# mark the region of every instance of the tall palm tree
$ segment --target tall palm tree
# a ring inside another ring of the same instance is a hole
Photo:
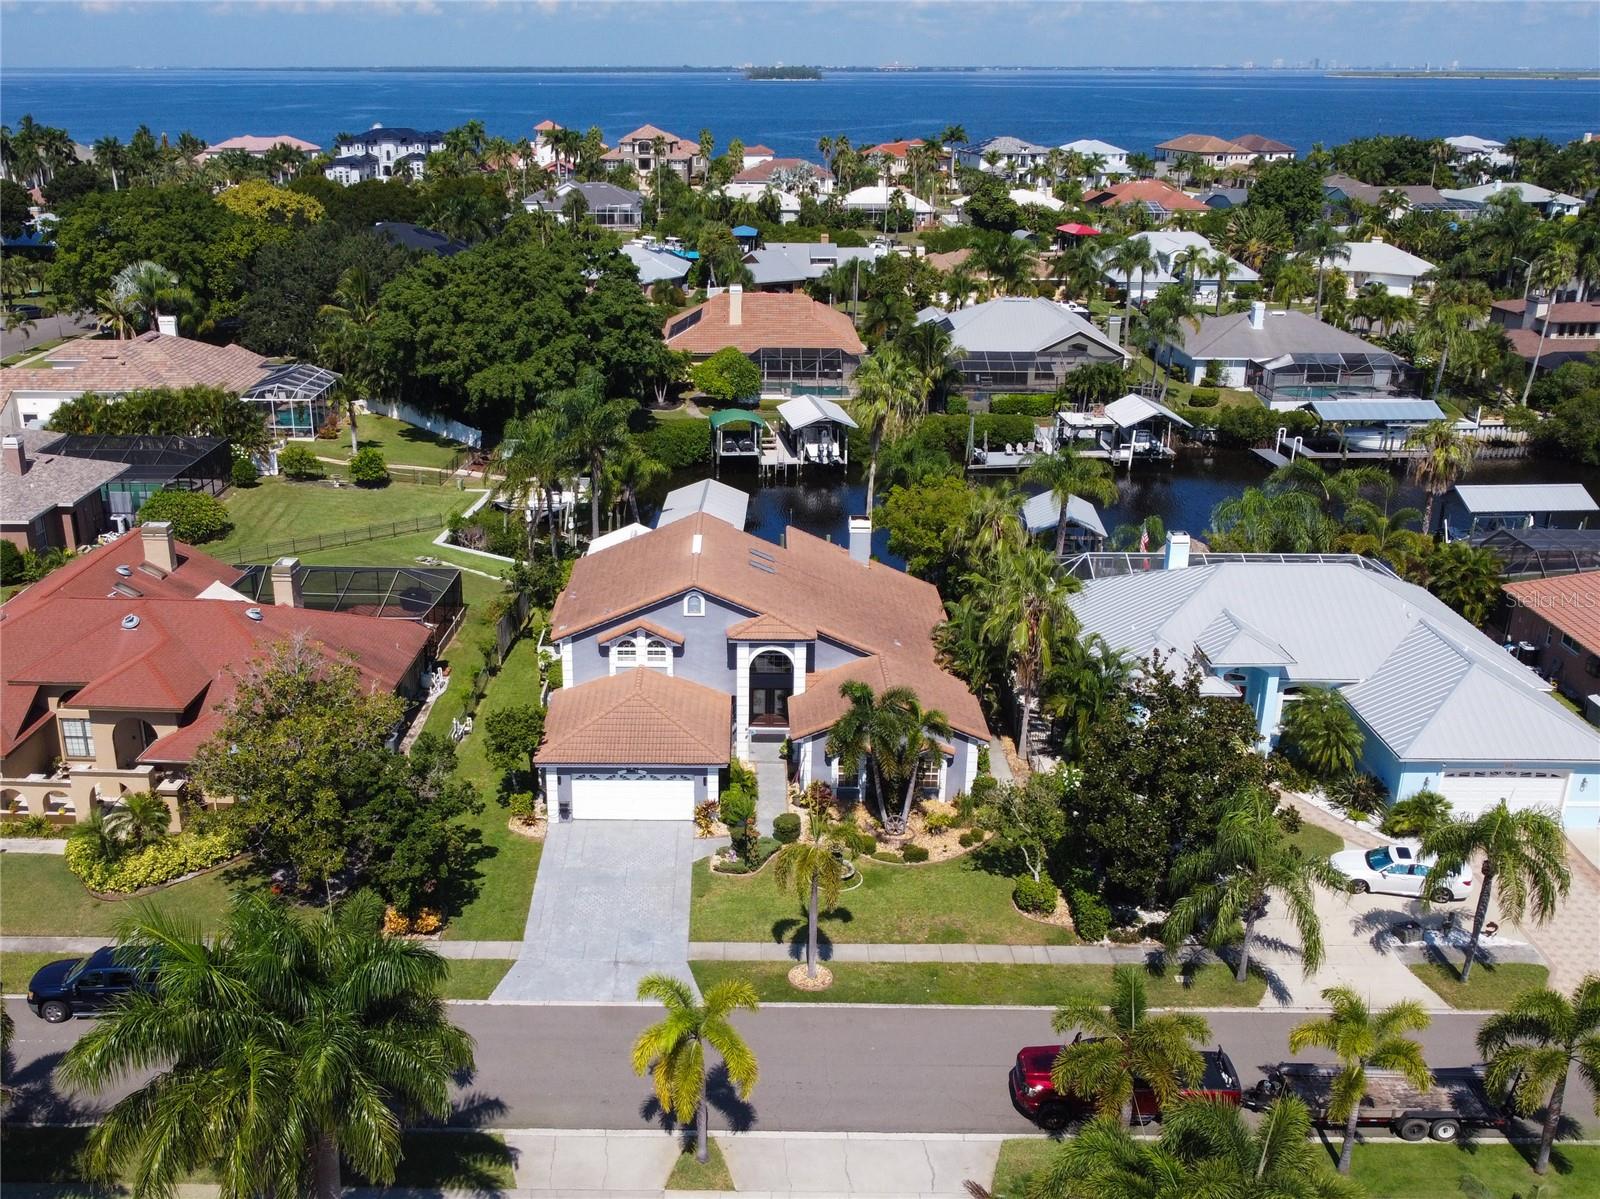
[[[1234,262],[1226,253],[1218,252],[1209,260],[1209,269],[1217,279],[1217,289],[1215,299],[1214,314],[1220,314],[1220,308],[1227,283],[1233,272]]]
[[[1431,519],[1436,499],[1451,489],[1471,466],[1477,454],[1477,443],[1456,430],[1450,422],[1442,420],[1433,422],[1415,431],[1405,441],[1406,448],[1422,450],[1421,454],[1409,459],[1407,471],[1412,480],[1422,485],[1426,493],[1422,524],[1422,532],[1432,535]]]
[[[1337,1169],[1340,1174],[1349,1174],[1361,1104],[1367,1093],[1367,1069],[1398,1071],[1419,1088],[1431,1085],[1431,1074],[1418,1043],[1405,1034],[1427,1029],[1431,1018],[1417,1001],[1400,1001],[1374,1014],[1352,988],[1339,986],[1323,990],[1322,997],[1331,1009],[1328,1015],[1304,1022],[1289,1032],[1289,1047],[1292,1054],[1315,1048],[1328,1051],[1338,1057],[1340,1069],[1333,1083],[1328,1113],[1331,1119],[1345,1121],[1344,1137]]]
[[[1300,241],[1300,249],[1314,261],[1316,270],[1316,302],[1315,315],[1320,321],[1323,309],[1323,288],[1325,271],[1328,264],[1337,261],[1349,261],[1350,249],[1346,242],[1346,235],[1327,221],[1316,221],[1303,232]]]
[[[1069,518],[1068,503],[1075,496],[1108,506],[1115,503],[1118,497],[1118,490],[1109,466],[1105,462],[1080,458],[1068,443],[1064,443],[1055,453],[1038,457],[1023,474],[1023,481],[1046,487],[1059,507],[1054,550],[1057,559],[1064,555]]]
[[[667,1017],[644,1030],[632,1046],[631,1061],[636,1075],[652,1074],[656,1096],[663,1110],[681,1123],[696,1121],[697,1159],[703,1163],[709,1160],[706,1085],[706,1047],[721,1055],[729,1078],[741,1100],[748,1097],[760,1076],[755,1055],[729,1019],[738,1010],[758,1011],[759,1006],[753,986],[743,980],[731,979],[715,984],[705,992],[704,1002],[697,1002],[691,985],[663,974],[650,974],[638,983],[638,998],[662,1003]]]
[[[342,371],[348,381],[364,398],[376,398],[387,374],[385,361],[377,351],[375,333],[380,314],[378,286],[363,266],[356,265],[343,272],[330,302],[318,309],[321,327],[320,351]],[[352,450],[356,447],[357,423],[354,405],[348,404],[347,413],[351,428]]]
[[[849,705],[830,728],[826,746],[827,756],[838,761],[842,775],[858,775],[863,765],[869,766],[880,817],[886,829],[897,834],[904,830],[920,767],[930,753],[938,752],[936,740],[950,735],[947,718],[936,710],[924,710],[913,690],[906,687],[892,687],[875,694],[869,685],[858,681],[848,681],[840,685],[840,694]],[[890,796],[904,788],[900,808],[891,807]]]
[[[1156,268],[1157,264],[1147,239],[1140,237],[1126,238],[1113,246],[1104,260],[1107,269],[1122,275],[1125,283],[1125,313],[1121,339],[1121,344],[1126,344],[1128,331],[1132,324],[1133,303],[1132,280],[1135,273],[1140,274],[1141,281],[1147,272]]]
[[[1307,857],[1290,844],[1275,811],[1274,797],[1263,791],[1253,791],[1237,797],[1224,813],[1211,843],[1176,860],[1168,885],[1179,896],[1165,924],[1165,936],[1174,948],[1201,927],[1208,928],[1213,945],[1237,939],[1240,951],[1234,978],[1242,984],[1248,976],[1250,946],[1256,923],[1264,915],[1269,894],[1277,893],[1301,937],[1303,971],[1308,975],[1321,967],[1324,949],[1314,893],[1315,886],[1337,888],[1345,879],[1322,857]]]
[[[1002,481],[977,490],[958,538],[961,550],[971,560],[987,568],[998,555],[1009,550],[1019,550],[1028,544],[1028,535],[1021,516],[1024,497],[1013,483]]]
[[[1058,1034],[1076,1029],[1078,1036],[1059,1051],[1050,1075],[1056,1093],[1077,1095],[1092,1100],[1103,1117],[1121,1116],[1122,1124],[1131,1122],[1134,1091],[1138,1083],[1149,1087],[1162,1108],[1176,1101],[1183,1090],[1199,1081],[1205,1062],[1197,1046],[1210,1038],[1207,1019],[1191,1011],[1150,1015],[1145,978],[1140,968],[1121,964],[1112,970],[1111,995],[1105,1004],[1077,996],[1057,1008],[1051,1025]]]
[[[136,326],[140,313],[137,301],[114,290],[109,290],[98,294],[95,298],[95,307],[97,319],[102,326],[108,326],[116,339],[121,340],[131,336]]]
[[[1182,279],[1191,296],[1196,290],[1203,274],[1209,264],[1209,256],[1203,247],[1197,244],[1187,246],[1174,257],[1173,266],[1178,276]]]
[[[1552,989],[1538,988],[1521,993],[1504,1010],[1488,1017],[1479,1028],[1476,1045],[1488,1065],[1486,1080],[1493,1090],[1510,1094],[1517,1109],[1527,1116],[1544,1106],[1545,1113],[1534,1171],[1542,1176],[1547,1171],[1553,1142],[1562,1118],[1568,1077],[1574,1067],[1592,1093],[1600,1096],[1600,976],[1586,975],[1570,997]],[[1600,1116],[1600,1100],[1596,1101],[1596,1114]]]
[[[1423,839],[1423,851],[1437,857],[1422,892],[1429,897],[1451,875],[1479,859],[1479,892],[1471,936],[1461,974],[1462,983],[1467,980],[1476,957],[1492,893],[1498,881],[1501,891],[1500,905],[1503,915],[1518,922],[1530,910],[1537,923],[1547,921],[1570,889],[1571,875],[1566,862],[1564,837],[1559,820],[1549,811],[1531,808],[1511,809],[1505,799],[1476,817],[1454,819]]]
[[[131,305],[146,328],[156,328],[163,310],[180,313],[193,305],[193,295],[179,284],[178,275],[159,264],[148,261],[139,261],[116,273],[112,281],[112,292]]]
[[[879,452],[884,441],[897,439],[913,420],[919,404],[918,378],[912,365],[892,346],[885,346],[870,356],[858,369],[854,377],[856,395],[851,405],[854,416],[867,433],[869,445],[869,465],[866,496],[866,515],[870,518],[874,507],[876,474]]]
[[[844,879],[842,847],[822,831],[820,819],[813,812],[811,836],[784,845],[774,856],[774,881],[780,890],[793,887],[800,902],[808,908],[807,977],[815,979],[818,954],[818,918],[820,909],[831,909],[838,904]]]
[[[555,494],[567,456],[561,430],[554,413],[547,410],[508,421],[503,431],[500,453],[499,476],[494,488],[496,495],[504,494],[512,500],[515,511],[528,515],[527,530],[531,550],[537,523],[533,516],[541,496],[548,524],[552,559],[560,561],[559,523],[555,506]]]
[[[1490,293],[1485,285],[1476,281],[1463,283],[1447,279],[1436,286],[1425,316],[1417,328],[1418,345],[1435,353],[1438,361],[1430,397],[1437,400],[1451,354],[1466,350],[1472,339],[1474,325],[1487,317],[1491,299]]]
[[[1133,678],[1133,666],[1127,655],[1114,649],[1099,633],[1065,641],[1054,659],[1046,680],[1043,710],[1061,727],[1063,746],[1071,758],[1080,752],[1100,720]]]
[[[96,1175],[125,1175],[135,1196],[171,1195],[187,1173],[214,1170],[223,1196],[306,1195],[332,1199],[341,1194],[340,1157],[380,1184],[392,1182],[400,1155],[403,1117],[448,1115],[452,1074],[472,1066],[472,1039],[451,1024],[438,991],[448,973],[445,961],[429,946],[381,935],[382,902],[369,892],[353,897],[335,910],[308,918],[262,896],[237,891],[217,933],[205,940],[191,923],[154,908],[134,914],[118,942],[123,952],[155,962],[158,986],[133,992],[66,1053],[57,1074],[68,1086],[97,1091],[157,1066],[156,1076],[116,1103],[91,1134],[87,1156]]]
[[[1076,635],[1077,623],[1067,600],[1076,582],[1059,574],[1055,556],[1037,546],[1027,545],[1000,550],[984,573],[967,576],[967,581],[987,614],[984,633],[995,643],[1004,645],[1012,666],[1019,711],[1018,748],[1025,760],[1030,757],[1032,746],[1032,717],[1039,700],[1041,683],[1051,664],[1052,647],[1062,638]]]
[[[627,442],[628,419],[635,406],[632,400],[606,398],[599,371],[587,371],[576,387],[564,390],[552,398],[551,406],[569,451],[589,468],[590,476],[591,540],[600,536],[599,511],[606,455]]]
[[[669,468],[657,458],[641,449],[636,442],[629,441],[605,459],[606,486],[614,507],[626,509],[635,523],[641,520],[638,496],[667,476]]]
[[[993,279],[1003,294],[1017,294],[1032,280],[1036,253],[1031,244],[1004,231],[995,231],[982,237],[974,249],[974,257],[981,269]]]
[[[942,407],[949,394],[961,385],[962,377],[959,365],[959,357],[948,332],[937,322],[928,321],[911,326],[902,332],[897,342],[898,349],[916,373],[922,412],[927,414],[936,403]]]

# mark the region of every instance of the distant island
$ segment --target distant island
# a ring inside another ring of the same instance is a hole
[[[820,68],[809,66],[766,66],[747,68],[744,73],[746,80],[770,81],[819,80],[823,77]]]
[[[1342,69],[1327,72],[1330,76],[1344,78],[1403,78],[1545,80],[1600,79],[1600,73],[1590,69],[1539,69],[1453,68],[1449,69]]]

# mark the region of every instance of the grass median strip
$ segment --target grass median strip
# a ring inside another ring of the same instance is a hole
[[[448,959],[449,973],[443,991],[445,999],[464,1000],[487,999],[512,965],[513,959]]]
[[[751,982],[762,1002],[823,1002],[865,1004],[927,1004],[1053,1006],[1075,996],[1103,1000],[1110,989],[1111,965],[1010,965],[983,963],[869,963],[829,962],[835,983],[823,992],[804,992],[786,982],[792,962],[694,961],[690,966],[702,991],[723,979],[738,978]],[[1254,974],[1245,984],[1235,984],[1228,968],[1211,963],[1195,970],[1187,986],[1175,973],[1148,977],[1150,1005],[1161,1007],[1256,1007],[1264,994],[1265,982]]]
[[[700,1163],[692,1149],[679,1155],[667,1180],[665,1190],[703,1191],[733,1191],[735,1187],[717,1139],[712,1137],[708,1142],[708,1162]]]
[[[1545,986],[1549,970],[1543,965],[1528,963],[1476,964],[1465,985],[1460,981],[1458,964],[1452,962],[1430,962],[1410,967],[1411,972],[1453,1007],[1472,1010],[1501,1010],[1522,991]]]

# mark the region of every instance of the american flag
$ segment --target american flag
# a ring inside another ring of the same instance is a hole
[[[1142,553],[1148,551],[1149,543],[1149,535],[1147,526],[1141,526],[1141,535],[1139,545],[1139,551]]]

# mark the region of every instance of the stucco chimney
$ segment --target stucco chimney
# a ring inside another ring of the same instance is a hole
[[[1191,544],[1190,534],[1182,532],[1170,532],[1167,536],[1165,545],[1163,567],[1169,570],[1186,568],[1189,564]]]
[[[742,285],[736,283],[729,286],[728,290],[729,302],[729,326],[738,326],[742,324]]]
[[[1263,330],[1266,311],[1266,305],[1264,301],[1252,301],[1250,310],[1249,321],[1250,327],[1255,330]]]
[[[145,564],[165,575],[175,570],[178,565],[171,523],[166,521],[142,523],[140,531]]]
[[[297,573],[300,563],[297,557],[284,557],[275,561],[270,569],[274,606],[304,607],[300,580]]]
[[[849,554],[852,560],[865,564],[869,562],[871,557],[871,542],[873,526],[870,517],[851,517],[848,522],[848,542]]]
[[[826,231],[824,231],[819,234],[819,244],[829,244],[830,240],[830,234]]]
[[[157,319],[158,335],[164,337],[178,337],[178,319],[176,315],[166,315],[158,314]]]
[[[20,476],[26,473],[30,464],[26,450],[20,437],[7,434],[0,443],[0,455],[3,459],[4,470],[8,473]]]

